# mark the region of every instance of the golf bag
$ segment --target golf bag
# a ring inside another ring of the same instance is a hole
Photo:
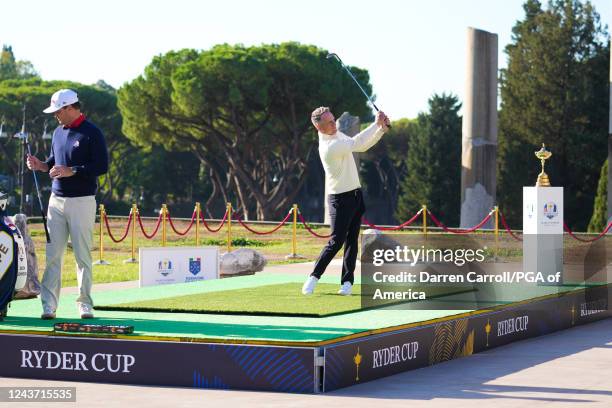
[[[8,198],[6,194],[0,192],[0,321],[6,316],[8,305],[11,301],[16,291],[20,289],[25,285],[27,277],[27,264],[24,244],[23,239],[19,231],[12,221],[6,214],[6,209]]]

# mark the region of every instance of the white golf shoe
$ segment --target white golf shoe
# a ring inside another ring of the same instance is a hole
[[[352,291],[352,284],[348,281],[343,283],[337,293],[344,296],[348,296],[351,295]]]
[[[302,294],[307,295],[312,294],[316,285],[317,285],[319,279],[313,276],[309,276],[302,288]]]
[[[80,317],[83,319],[91,319],[94,317],[93,312],[92,306],[86,303],[77,302],[77,307],[79,311]]]

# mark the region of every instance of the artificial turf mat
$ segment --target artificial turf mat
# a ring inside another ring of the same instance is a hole
[[[60,300],[56,320],[40,320],[41,302],[39,298],[12,302],[5,320],[0,322],[0,333],[24,333],[53,334],[53,324],[57,322],[74,322],[117,325],[134,325],[135,331],[132,338],[153,337],[172,340],[189,339],[249,342],[295,342],[301,344],[332,340],[367,331],[429,321],[472,311],[468,310],[420,310],[384,309],[359,311],[352,313],[345,313],[322,318],[268,315],[182,313],[107,311],[96,311],[94,320],[80,320],[75,303],[79,293],[63,293]],[[112,304],[156,299],[186,295],[198,296],[217,291],[293,282],[301,285],[304,277],[294,274],[262,274],[258,276],[245,276],[187,283],[108,290],[94,293],[94,301],[98,304]],[[547,286],[538,287],[538,293],[526,293],[524,289],[505,294],[502,304],[517,302],[534,297],[583,289],[580,284],[573,287],[558,288]],[[317,288],[324,283],[334,283],[338,289],[337,276],[323,276]],[[68,333],[63,335],[82,337],[83,333]]]
[[[303,317],[274,315],[182,313],[118,311],[95,311],[95,320],[80,320],[75,302],[78,296],[73,287],[73,293],[62,293],[55,320],[40,320],[42,310],[40,299],[17,300],[11,303],[6,318],[0,322],[0,333],[44,333],[53,334],[53,324],[57,322],[74,322],[116,325],[132,325],[136,328],[132,338],[155,337],[162,339],[190,339],[247,342],[295,342],[301,344],[308,344],[336,339],[362,332],[428,321],[472,311],[470,310],[416,310],[390,309],[364,310],[325,317]],[[261,273],[263,274],[175,284],[102,290],[93,293],[95,305],[107,305],[175,297],[184,295],[203,296],[208,293],[286,283],[295,283],[300,288],[305,278],[298,274]],[[540,296],[583,289],[582,284],[571,287],[558,288],[547,286],[536,287],[532,294],[521,287],[501,293],[499,305],[512,303]],[[333,284],[335,291],[339,287],[338,276],[324,275],[317,286],[315,293],[326,283]],[[82,333],[68,334],[63,335],[82,337]],[[356,284],[360,283],[360,276],[356,275]],[[469,297],[471,293],[456,296]]]
[[[355,312],[363,310],[361,303],[361,284],[353,285],[353,296],[344,296],[337,294],[339,285],[322,283],[318,284],[314,294],[305,296],[300,292],[302,284],[293,282],[212,292],[113,304],[96,305],[95,310],[118,311],[188,313],[227,314],[260,315],[308,317],[323,317]],[[460,289],[447,287],[427,288],[428,298],[456,294],[466,291]],[[409,301],[387,301],[384,307],[401,304]]]

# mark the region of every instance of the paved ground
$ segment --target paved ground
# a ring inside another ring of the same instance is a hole
[[[257,392],[211,390],[61,382],[0,378],[0,386],[77,386],[77,403],[55,404],[48,406],[119,407],[311,407],[422,407],[512,407],[612,407],[612,318],[603,321],[512,344],[468,357],[382,379],[322,395],[303,395]],[[0,403],[7,407],[41,407],[41,403]]]

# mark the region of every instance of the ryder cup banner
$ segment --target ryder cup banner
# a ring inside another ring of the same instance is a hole
[[[140,286],[148,286],[164,284],[184,283],[189,282],[212,279],[216,279],[219,277],[218,258],[218,249],[215,247],[149,247],[145,248],[140,248],[140,268],[139,272],[140,278]]]

